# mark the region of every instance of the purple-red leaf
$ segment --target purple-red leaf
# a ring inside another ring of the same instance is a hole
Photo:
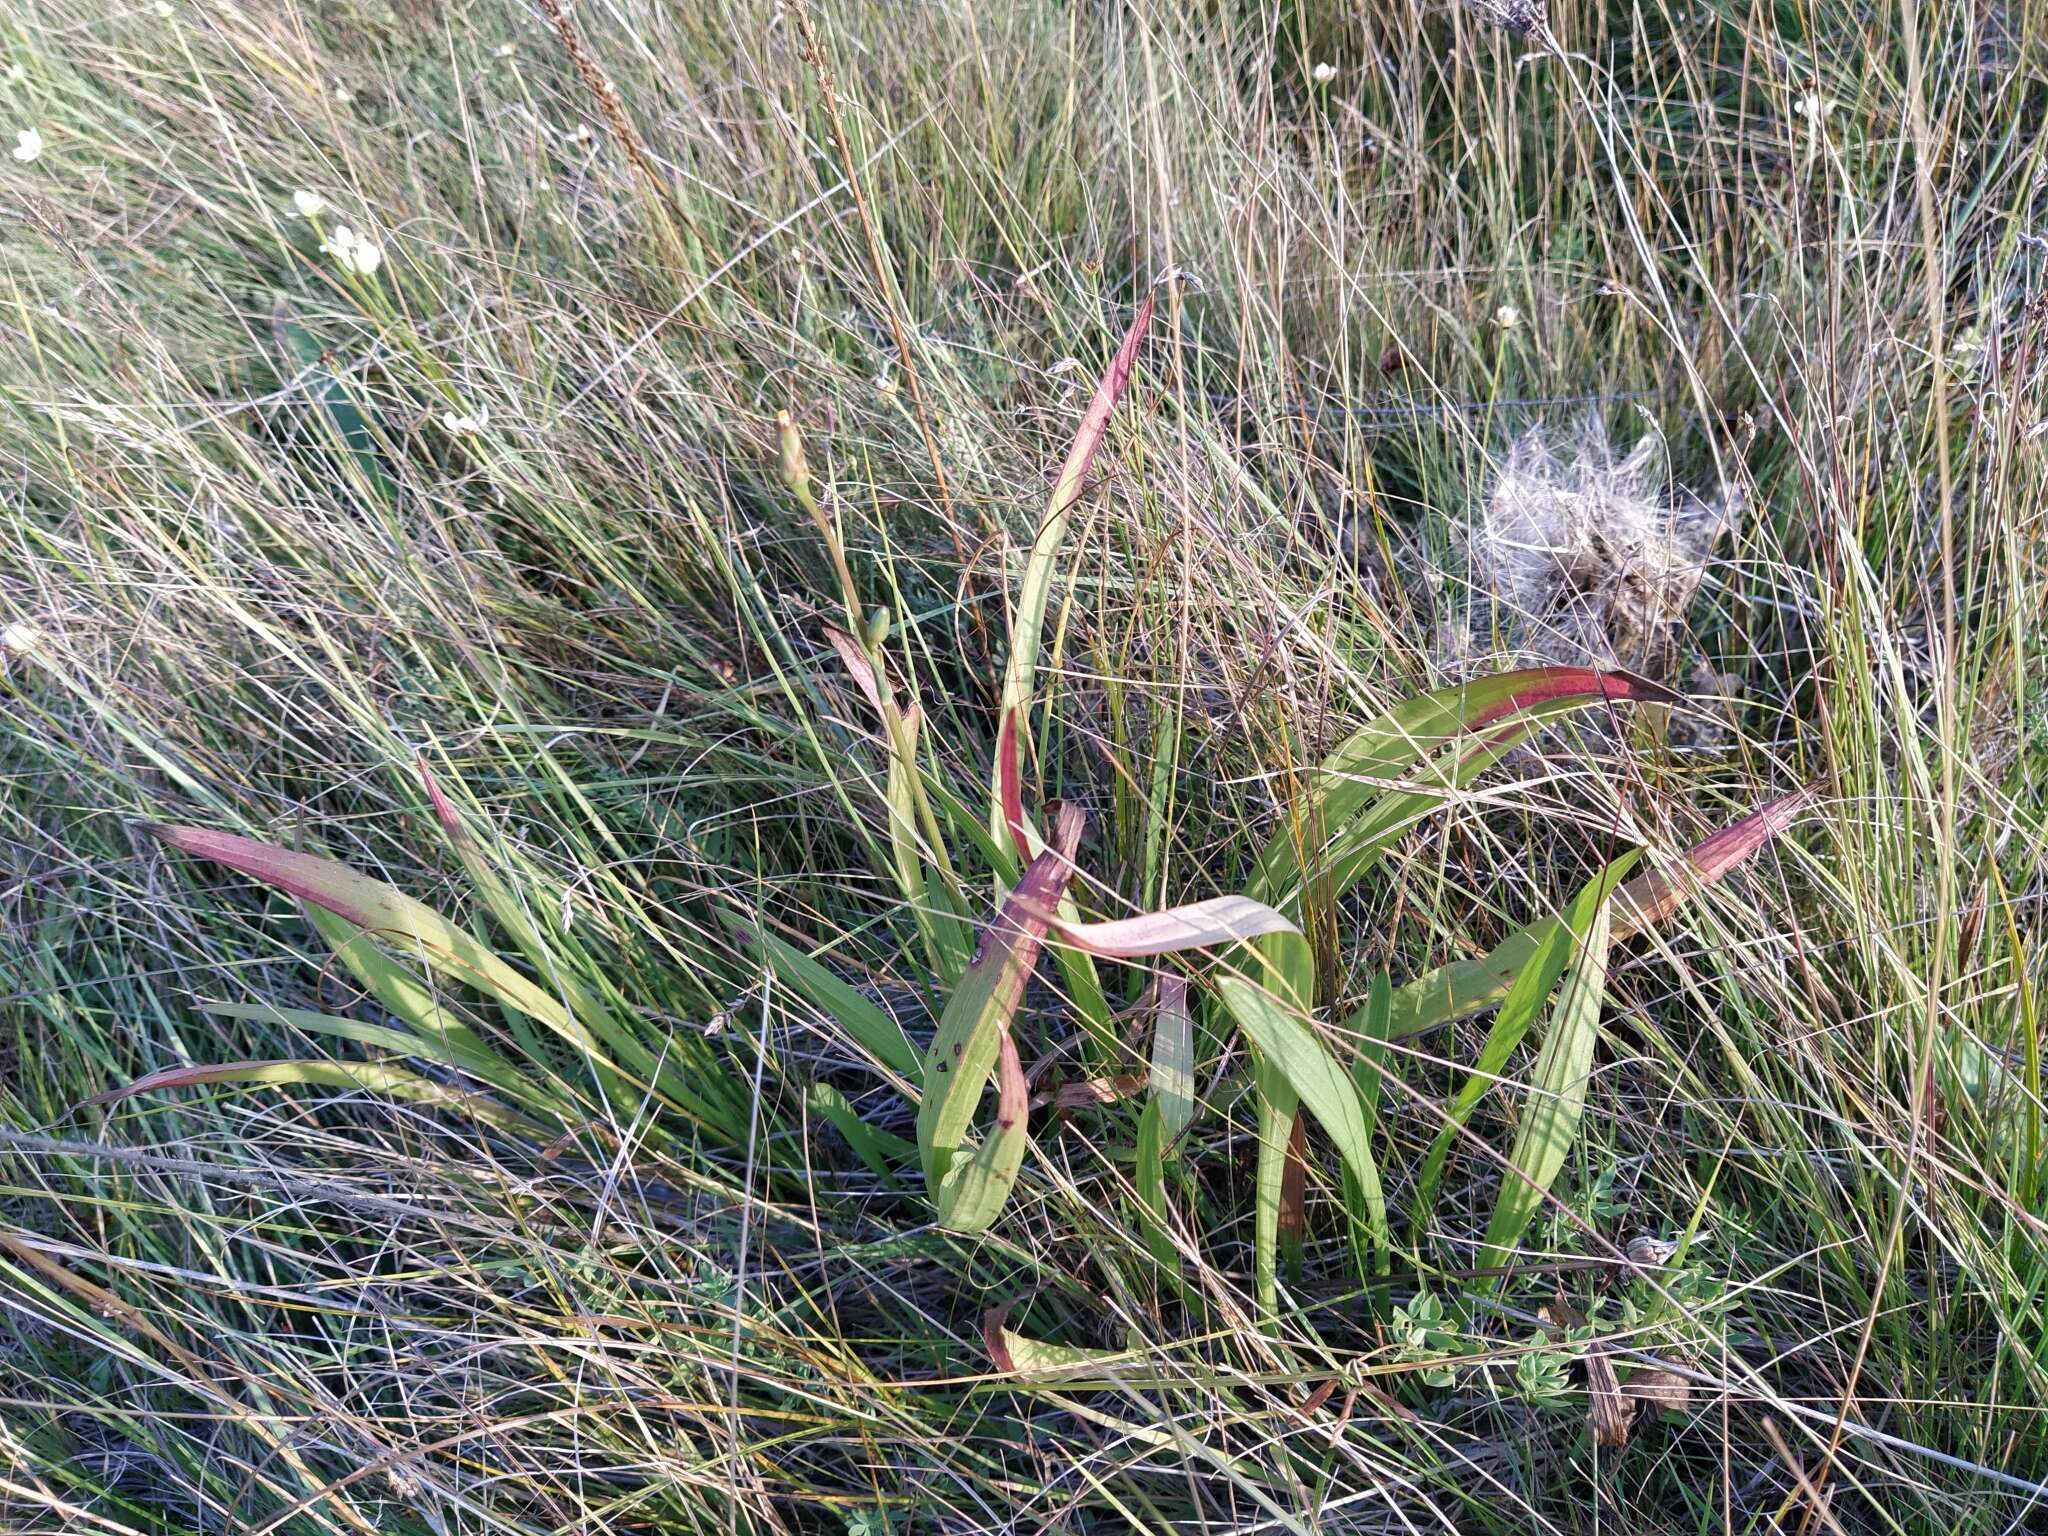
[[[1613,919],[1613,936],[1617,940],[1637,935],[1668,917],[1696,893],[1711,886],[1797,820],[1818,796],[1817,786],[1808,785],[1770,802],[1694,845],[1674,868],[1649,871],[1628,882],[1616,896]]]
[[[1017,727],[1018,715],[1017,710],[1004,710],[996,747],[1000,808],[1020,861],[1029,862],[1033,856],[1030,831],[1023,811],[1019,735]]]
[[[1031,862],[984,934],[974,956],[949,999],[925,1063],[917,1131],[926,1182],[943,1226],[955,1231],[980,1231],[993,1222],[1017,1176],[1027,1139],[1029,1089],[1008,1028],[1042,950],[1047,924],[1072,876],[1084,819],[1077,807],[1061,806],[1050,846]],[[998,1124],[972,1155],[964,1149],[967,1134],[991,1071],[998,1073]]]

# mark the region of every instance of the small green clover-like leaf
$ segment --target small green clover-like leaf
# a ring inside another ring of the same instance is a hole
[[[1539,1349],[1530,1351],[1518,1357],[1515,1373],[1516,1389],[1524,1399],[1534,1403],[1549,1404],[1562,1400],[1569,1390],[1569,1380],[1565,1358],[1557,1352]]]

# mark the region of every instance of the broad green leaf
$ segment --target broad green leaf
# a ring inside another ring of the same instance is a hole
[[[1170,1281],[1177,1283],[1180,1273],[1180,1256],[1168,1229],[1164,1151],[1169,1140],[1164,1128],[1164,1100],[1155,1095],[1147,1104],[1140,1117],[1134,1160],[1134,1177],[1140,1234],[1153,1258],[1166,1271]]]
[[[1537,944],[1511,987],[1487,1035],[1473,1069],[1446,1111],[1445,1121],[1427,1153],[1417,1180],[1416,1206],[1426,1212],[1431,1209],[1449,1148],[1487,1090],[1500,1078],[1512,1054],[1540,1012],[1576,950],[1588,938],[1584,929],[1574,929],[1569,918],[1539,926]],[[1633,852],[1607,865],[1581,894],[1571,911],[1580,912],[1589,895],[1596,905],[1610,893],[1636,857]]]
[[[1052,846],[1033,860],[1002,905],[948,1001],[923,1070],[924,1094],[916,1124],[926,1183],[941,1225],[960,1232],[982,1231],[994,1220],[1014,1183],[1028,1140],[1028,1093],[1009,1028],[1043,944],[1048,921],[1072,875],[1082,828],[1081,812],[1069,806],[1061,810]],[[967,1132],[991,1074],[1000,1065],[998,1122],[972,1154],[963,1153]]]
[[[1372,1236],[1383,1250],[1389,1243],[1386,1207],[1377,1164],[1372,1154],[1370,1129],[1356,1083],[1337,1061],[1315,1030],[1279,1005],[1269,993],[1239,977],[1225,977],[1217,985],[1225,1005],[1261,1055],[1260,1082],[1267,1086],[1276,1073],[1322,1126],[1362,1190]]]
[[[1611,935],[1607,884],[1596,879],[1577,897],[1565,923],[1574,936],[1574,953],[1549,1019],[1541,1052],[1531,1074],[1528,1096],[1486,1236],[1479,1265],[1489,1268],[1503,1263],[1556,1181],[1578,1133],[1598,1039]]]
[[[1106,1350],[1056,1344],[1033,1339],[1007,1328],[1007,1318],[1012,1306],[1005,1304],[983,1314],[982,1331],[984,1344],[995,1367],[1028,1383],[1141,1387],[1186,1383],[1185,1377],[1168,1380],[1141,1349]]]
[[[1611,921],[1614,942],[1633,937],[1676,911],[1687,899],[1717,882],[1793,823],[1817,793],[1808,786],[1770,802],[1691,847],[1676,869],[1652,871],[1639,876],[1616,894]],[[1400,1039],[1484,1010],[1501,1000],[1536,950],[1551,939],[1559,919],[1552,915],[1516,931],[1482,958],[1456,961],[1407,982],[1395,991],[1390,1019],[1390,1038]]]
[[[214,1084],[313,1085],[344,1088],[456,1110],[511,1134],[536,1137],[547,1134],[538,1124],[501,1106],[485,1094],[454,1089],[391,1065],[286,1060],[230,1062],[163,1069],[84,1101],[88,1106],[106,1106],[140,1094],[170,1089]]]
[[[1178,1139],[1192,1120],[1195,1109],[1193,1024],[1188,1004],[1188,982],[1178,975],[1160,974],[1156,984],[1155,1022],[1149,1081],[1151,1103],[1157,1105],[1161,1156],[1170,1157],[1176,1153]]]
[[[509,1063],[472,1028],[440,1003],[426,984],[379,946],[376,935],[317,904],[302,901],[301,910],[334,951],[343,964],[392,1016],[402,1021],[421,1040],[440,1047],[466,1069],[494,1081],[513,1072]]]
[[[917,777],[922,773],[915,756],[922,714],[914,704],[900,718],[909,758],[892,748],[889,757],[885,794],[891,855],[900,892],[922,934],[936,974],[942,985],[950,985],[959,977],[970,956],[969,926],[954,907],[947,881],[926,879],[927,850],[917,824]]]
[[[917,925],[932,969],[942,986],[951,987],[968,961],[969,928],[954,899],[946,851],[930,842],[940,835],[930,815],[923,773],[917,754],[923,714],[915,702],[899,707],[878,647],[871,655],[864,642],[837,626],[826,625],[824,633],[883,726],[889,749],[884,796],[891,864],[899,893]],[[926,863],[930,862],[939,878],[927,879]]]
[[[485,1083],[517,1103],[555,1120],[575,1119],[574,1103],[532,1074],[517,1073],[493,1053],[477,1055],[445,1034],[438,1037],[266,1002],[247,1004],[215,1002],[198,1004],[200,1012],[213,1017],[255,1022],[278,1023],[454,1067]]]
[[[769,932],[764,926],[740,914],[722,913],[723,920],[749,941],[758,944],[777,978],[840,1025],[864,1050],[915,1087],[922,1082],[923,1064],[915,1047],[890,1015],[818,961]]]
[[[1374,977],[1366,1005],[1353,1017],[1352,1030],[1359,1042],[1351,1073],[1369,1134],[1375,1125],[1387,1066],[1386,1025],[1392,987],[1384,970]],[[1344,1190],[1353,1250],[1362,1276],[1375,1271],[1385,1274],[1391,1262],[1390,1226],[1383,1195],[1378,1196],[1347,1164],[1344,1169]]]
[[[1269,1316],[1277,1310],[1278,1256],[1284,1181],[1293,1125],[1299,1106],[1298,1096],[1284,1073],[1261,1053],[1254,1053],[1253,1071],[1258,1142],[1255,1182],[1255,1233],[1254,1266],[1255,1290],[1261,1307]]]
[[[196,1005],[198,1011],[210,1017],[251,1022],[281,1024],[313,1033],[342,1039],[388,1051],[452,1065],[452,1057],[443,1045],[416,1037],[407,1031],[298,1008],[285,1007],[267,1003],[239,1004],[224,1002],[203,1002]]]
[[[1576,667],[1547,667],[1499,674],[1407,700],[1362,728],[1334,751],[1317,770],[1294,825],[1283,827],[1263,851],[1249,896],[1296,916],[1305,887],[1313,882],[1324,900],[1333,900],[1365,874],[1395,836],[1442,803],[1445,796],[1523,740],[1542,722],[1604,701],[1672,700],[1670,691],[1627,674]],[[1446,762],[1432,761],[1444,747],[1462,740],[1466,744]],[[1420,764],[1428,768],[1411,781],[1405,777]]]
[[[540,988],[468,932],[391,886],[328,859],[208,828],[153,826],[144,829],[188,855],[214,861],[331,913],[422,958],[430,964],[524,1014],[574,1044],[595,1063],[625,1077],[592,1034],[554,994]]]
[[[288,302],[280,296],[271,311],[273,338],[289,362],[300,371],[299,379],[312,399],[318,404],[343,446],[353,458],[366,483],[387,501],[396,495],[396,486],[387,470],[375,432],[365,414],[351,397],[344,382],[328,366],[326,348],[294,315]]]

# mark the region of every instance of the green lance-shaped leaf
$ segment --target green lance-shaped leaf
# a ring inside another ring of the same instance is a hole
[[[1417,1180],[1416,1206],[1421,1210],[1430,1210],[1450,1145],[1489,1087],[1499,1079],[1514,1052],[1587,935],[1585,928],[1572,926],[1577,914],[1596,912],[1638,856],[1632,852],[1606,866],[1583,891],[1565,919],[1540,925],[1540,939],[1511,987],[1487,1035],[1471,1073],[1446,1111],[1445,1122],[1427,1152]]]
[[[468,932],[397,889],[326,858],[211,829],[149,825],[145,829],[160,840],[189,855],[222,864],[300,900],[319,907],[422,958],[444,974],[468,984],[538,1022],[582,1050],[595,1064],[618,1073],[599,1040],[552,994],[525,977]]]
[[[449,1087],[403,1069],[382,1064],[284,1060],[231,1062],[166,1068],[87,1099],[87,1106],[106,1106],[137,1095],[170,1089],[221,1084],[283,1085],[296,1084],[344,1088],[458,1111],[508,1133],[534,1138],[547,1134],[539,1124],[500,1105],[486,1095]]]
[[[815,1082],[807,1092],[807,1103],[836,1127],[868,1168],[885,1181],[893,1183],[893,1165],[917,1157],[918,1150],[915,1144],[863,1121],[851,1104],[837,1088],[827,1083]]]
[[[1078,808],[1061,808],[1050,847],[1034,859],[999,909],[948,1002],[925,1062],[917,1135],[928,1190],[942,1226],[960,1232],[982,1231],[994,1221],[1014,1184],[1028,1140],[1028,1090],[1009,1027],[1042,948],[1048,923],[1073,873],[1083,822]],[[998,1122],[972,1154],[963,1149],[967,1133],[992,1070],[999,1072]]]
[[[1154,1038],[1149,1077],[1151,1101],[1159,1106],[1159,1131],[1163,1154],[1171,1156],[1174,1144],[1192,1120],[1195,1106],[1193,1032],[1186,979],[1177,975],[1161,973],[1156,982]]]
[[[1578,1134],[1599,1035],[1611,933],[1607,885],[1597,879],[1577,898],[1565,920],[1575,943],[1574,955],[1559,992],[1530,1081],[1528,1098],[1509,1157],[1480,1260],[1481,1267],[1499,1266],[1519,1239],[1552,1187]]]
[[[1579,667],[1545,667],[1498,674],[1407,700],[1366,725],[1332,752],[1314,774],[1307,799],[1293,825],[1283,827],[1263,851],[1248,895],[1298,919],[1304,892],[1313,884],[1323,901],[1334,900],[1367,872],[1399,833],[1443,803],[1446,793],[1463,785],[1548,720],[1604,702],[1672,702],[1671,690],[1626,673]],[[1456,748],[1444,762],[1435,758],[1454,744]],[[1408,778],[1423,763],[1428,769]]]
[[[923,1064],[915,1047],[892,1016],[812,956],[771,933],[763,924],[742,914],[722,913],[721,918],[745,943],[758,944],[776,978],[836,1022],[865,1051],[914,1087],[921,1081]]]
[[[1154,295],[1147,294],[1114,357],[1099,380],[1051,494],[1025,563],[1012,625],[1012,644],[1000,700],[999,719],[1017,713],[1024,736],[1029,737],[1028,721],[1022,718],[1031,705],[1053,570],[1073,506],[1078,502],[1086,475],[1103,440],[1117,402],[1129,384],[1154,311]],[[1004,831],[1001,785],[992,785],[990,831],[999,835]]]
[[[351,396],[344,382],[328,367],[328,354],[317,338],[296,317],[287,301],[280,296],[272,307],[272,335],[285,359],[301,371],[298,380],[322,411],[342,445],[353,458],[366,484],[387,500],[396,496],[396,487],[386,467],[373,424]]]
[[[1310,895],[1325,908],[1367,875],[1406,830],[1444,805],[1448,797],[1530,736],[1543,721],[1598,704],[1673,700],[1670,690],[1629,674],[1581,667],[1546,667],[1498,674],[1404,701],[1362,728],[1333,752],[1312,777],[1308,796],[1263,851],[1247,896],[1299,922]],[[1310,1006],[1316,969],[1307,946],[1266,946],[1260,949],[1267,981]],[[1356,1189],[1354,1205],[1363,1208],[1364,1190]]]
[[[1169,1377],[1148,1360],[1143,1349],[1105,1350],[1063,1345],[1033,1339],[1007,1328],[1007,1318],[1015,1303],[1005,1303],[986,1312],[982,1322],[983,1341],[995,1369],[1030,1384],[1045,1384],[1138,1387],[1186,1384],[1186,1377]]]
[[[1186,978],[1162,971],[1154,983],[1154,1036],[1149,1075],[1149,1097],[1139,1123],[1133,1169],[1141,1235],[1154,1258],[1174,1281],[1180,1273],[1179,1256],[1167,1225],[1166,1163],[1178,1154],[1178,1140],[1194,1115],[1194,1052],[1192,1023]]]
[[[1223,1003],[1259,1052],[1258,1083],[1270,1100],[1279,1081],[1287,1087],[1274,1108],[1291,1122],[1293,1106],[1286,1100],[1297,1099],[1321,1124],[1360,1187],[1373,1239],[1384,1250],[1389,1240],[1384,1194],[1370,1143],[1370,1127],[1357,1085],[1312,1028],[1285,1008],[1266,990],[1241,977],[1226,977],[1217,984]],[[1289,1125],[1266,1126],[1262,1117],[1261,1140],[1277,1134],[1283,1147]],[[1275,1237],[1278,1228],[1277,1183],[1273,1192]],[[1271,1267],[1263,1252],[1258,1256]]]
[[[1818,795],[1812,785],[1773,800],[1693,846],[1672,868],[1652,870],[1636,877],[1614,897],[1611,936],[1615,943],[1640,934],[1673,914],[1693,896],[1715,884],[1794,823]],[[1539,947],[1552,940],[1560,920],[1552,915],[1516,931],[1482,958],[1454,962],[1411,980],[1395,990],[1389,1023],[1390,1038],[1401,1039],[1500,1003]]]

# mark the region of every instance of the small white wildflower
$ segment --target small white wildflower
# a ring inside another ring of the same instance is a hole
[[[569,142],[580,143],[587,141],[592,134],[588,124],[579,123],[571,129],[565,131],[562,136]]]
[[[16,145],[12,152],[13,159],[25,163],[33,161],[43,152],[45,142],[39,130],[33,127],[18,129]]]
[[[335,102],[340,105],[345,106],[352,104],[355,99],[355,90],[343,84],[336,84],[332,90],[332,95]]]
[[[1338,71],[1334,64],[1327,62],[1322,62],[1315,65],[1311,73],[1312,78],[1317,84],[1327,83],[1336,78]]]
[[[1794,103],[1794,112],[1816,128],[1834,110],[1836,103],[1810,91]]]
[[[480,406],[475,412],[461,413],[451,410],[442,412],[441,425],[450,435],[458,436],[476,435],[484,430],[488,422],[488,409]]]
[[[873,381],[873,385],[876,396],[885,403],[894,399],[898,390],[897,382],[889,373],[884,372],[877,375]]]
[[[325,211],[328,205],[325,198],[316,192],[302,188],[292,194],[293,205],[299,215],[309,219],[316,217]]]
[[[37,627],[24,621],[14,621],[0,629],[0,653],[13,654],[24,654],[38,646],[44,638],[43,632]]]
[[[323,252],[332,256],[345,272],[362,277],[372,276],[381,266],[383,255],[381,248],[373,239],[357,235],[348,225],[338,225],[320,247]]]
[[[515,43],[504,43],[493,49],[493,56],[500,59],[511,58],[517,51]]]
[[[5,84],[10,87],[21,84],[26,80],[26,67],[19,63],[9,65],[4,78]]]
[[[1520,323],[1521,317],[1519,310],[1511,304],[1503,304],[1494,312],[1493,319],[1495,325],[1502,329],[1512,329]]]
[[[175,7],[167,0],[156,0],[152,10],[159,19],[170,19],[175,13]]]

